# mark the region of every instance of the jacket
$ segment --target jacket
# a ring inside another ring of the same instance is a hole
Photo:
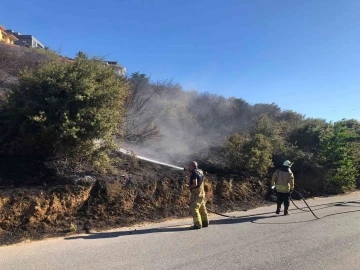
[[[189,191],[191,191],[191,196],[195,198],[202,197],[206,196],[205,195],[204,183],[205,178],[202,170],[198,169],[193,170],[195,171],[190,172],[190,183],[188,184],[192,185],[194,180],[196,179],[197,181],[197,186]]]
[[[197,180],[197,186],[194,188],[198,188],[202,185],[204,178],[204,174],[202,170],[196,168],[196,169],[190,172],[190,186],[193,185],[194,180]]]
[[[273,175],[271,184],[276,186],[276,191],[282,193],[289,193],[291,189],[292,191],[294,188],[294,176],[290,168],[283,166],[283,167],[277,170]]]

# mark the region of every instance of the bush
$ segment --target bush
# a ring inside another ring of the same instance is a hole
[[[349,142],[358,137],[354,130],[350,129],[342,122],[337,122],[332,127],[331,133],[325,136],[321,137],[321,155],[323,167],[327,170],[328,178],[327,180],[338,189],[343,192],[353,190],[356,185],[356,180],[358,176],[358,161],[357,161],[353,151],[353,145]]]
[[[79,53],[74,62],[56,60],[45,64],[39,68],[22,72],[19,77],[19,83],[7,97],[0,113],[0,150],[3,154],[20,155],[43,160],[56,156],[65,156],[75,160],[81,157],[91,158],[94,154],[113,147],[113,135],[118,133],[124,114],[124,104],[128,91],[125,79],[119,78],[112,68],[104,65],[99,59],[91,58]],[[102,143],[95,150],[95,141]]]
[[[358,176],[358,171],[354,164],[351,160],[347,160],[340,165],[332,171],[332,174],[330,180],[332,184],[339,188],[341,192],[352,191],[356,186],[356,180]]]
[[[228,163],[231,168],[236,170],[245,169],[254,172],[260,176],[266,175],[272,164],[271,159],[279,166],[284,160],[288,159],[295,162],[293,169],[294,173],[302,179],[296,186],[311,188],[314,192],[336,193],[350,191],[355,188],[357,179],[359,177],[360,161],[359,122],[355,120],[345,120],[334,123],[329,123],[320,119],[307,119],[301,120],[300,116],[296,119],[296,125],[288,127],[289,123],[285,121],[281,122],[277,122],[266,115],[261,115],[252,122],[251,134],[235,134],[230,137],[226,145],[226,152]]]
[[[255,134],[251,139],[249,135],[243,135],[235,134],[230,137],[226,146],[226,151],[229,163],[231,168],[237,170],[241,169],[245,169],[255,173],[260,176],[264,176],[272,165],[272,146],[270,141],[262,134]]]
[[[288,139],[289,145],[282,155],[295,162],[294,173],[305,175],[312,179],[312,186],[318,190],[326,193],[335,192],[335,193],[349,191],[354,189],[359,170],[359,166],[358,143],[356,140],[358,136],[355,129],[351,126],[349,121],[342,121],[332,124],[320,119],[307,119],[295,129],[293,130]]]
[[[292,144],[297,145],[301,150],[316,153],[318,153],[320,146],[320,137],[324,135],[329,132],[330,125],[324,120],[320,119],[306,119],[295,129],[293,131],[289,136],[288,141]]]

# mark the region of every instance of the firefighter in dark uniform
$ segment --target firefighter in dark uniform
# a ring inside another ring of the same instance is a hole
[[[189,180],[189,187],[191,195],[190,204],[190,211],[193,218],[194,225],[190,229],[200,229],[204,227],[208,227],[209,223],[208,216],[206,208],[205,194],[204,185],[204,174],[202,170],[198,169],[198,165],[196,161],[192,161],[189,166],[190,175]]]

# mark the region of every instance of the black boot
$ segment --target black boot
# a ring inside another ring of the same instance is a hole
[[[281,202],[280,205],[278,202],[277,204],[277,208],[276,213],[277,215],[280,214],[281,206]]]
[[[289,206],[285,206],[284,209],[284,215],[289,215],[289,214],[288,210]]]

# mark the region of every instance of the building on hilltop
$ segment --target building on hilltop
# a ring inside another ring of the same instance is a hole
[[[105,61],[106,64],[114,68],[117,72],[119,76],[125,76],[126,74],[126,68],[122,66],[116,61]]]
[[[0,25],[0,42],[2,42],[8,44],[15,44],[18,40],[18,38],[10,33],[7,32],[5,28]]]
[[[15,44],[21,46],[32,47],[45,48],[45,46],[38,40],[35,37],[31,35],[24,35],[18,32],[15,32],[9,29],[5,32],[14,36],[19,40],[15,41]]]
[[[126,68],[122,66],[116,61],[100,61],[102,62],[106,65],[111,67],[116,71],[119,76],[126,76]],[[67,57],[60,56],[62,61],[70,62],[74,62],[75,60],[71,58]]]

